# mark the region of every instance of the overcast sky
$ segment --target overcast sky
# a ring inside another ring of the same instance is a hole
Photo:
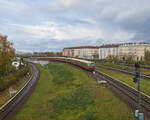
[[[117,43],[130,42],[150,42],[150,0],[0,0],[0,33],[8,36],[8,40],[14,43],[15,50],[24,51],[61,51],[65,47],[77,46],[86,45],[94,45],[99,46],[103,44]]]

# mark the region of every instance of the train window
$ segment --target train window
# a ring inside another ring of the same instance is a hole
[[[90,63],[89,66],[92,67],[94,66],[94,63]]]

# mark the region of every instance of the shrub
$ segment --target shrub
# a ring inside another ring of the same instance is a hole
[[[69,110],[81,108],[83,108],[90,104],[93,104],[94,102],[94,100],[91,94],[90,95],[90,91],[83,87],[81,87],[79,88],[73,92],[59,95],[51,101],[53,103],[54,111],[57,112],[63,111],[64,109]]]
[[[53,76],[54,76],[53,79],[53,83],[59,85],[66,85],[71,84],[74,79],[75,81],[75,76],[73,74],[70,70],[70,69],[65,68],[58,65],[51,65],[51,67],[49,69]]]
[[[92,111],[88,111],[84,114],[79,116],[78,120],[100,120],[98,114]]]
[[[29,70],[29,65],[27,64],[26,66],[21,69],[20,69],[15,72],[13,72],[9,74],[8,75],[3,77],[3,79],[1,76],[0,81],[0,91],[2,91],[9,87],[11,85],[15,83],[16,81],[17,83],[17,79],[18,80],[26,75]]]

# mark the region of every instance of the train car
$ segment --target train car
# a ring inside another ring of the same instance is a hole
[[[52,61],[56,61],[65,62],[66,60],[66,58],[64,57],[37,57],[36,60],[41,61],[39,60]]]
[[[95,66],[94,62],[89,61],[85,60],[78,59],[72,58],[66,58],[67,60],[66,61],[71,63],[75,65],[90,71],[94,71],[95,70]]]
[[[94,62],[89,61],[85,60],[78,59],[72,58],[58,57],[40,57],[42,58],[37,58],[37,60],[45,60],[50,61],[48,60],[53,61],[57,61],[67,63],[69,63],[80,67],[90,71],[94,71],[95,70],[95,66]]]

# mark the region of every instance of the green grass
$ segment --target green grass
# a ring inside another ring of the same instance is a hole
[[[130,86],[135,87],[133,88],[137,88],[137,83],[136,85],[133,81],[133,77],[135,76],[131,75],[130,75],[123,73],[111,70],[110,70],[103,68],[97,68],[99,67],[95,68],[99,71],[104,73],[110,76],[115,79],[123,82],[129,85]],[[147,94],[148,95],[150,95],[150,80],[148,80],[142,79],[141,82],[141,91]]]
[[[135,68],[130,66],[123,65],[119,65],[111,63],[103,62],[105,63],[96,63],[96,65],[100,65],[108,67],[110,67],[118,69],[125,70],[130,72],[134,72],[135,70]],[[141,69],[142,74],[149,75],[150,75],[150,70],[142,68]]]
[[[41,72],[40,79],[34,92],[25,105],[23,109],[19,112],[15,118],[15,120],[136,120],[134,117],[133,113],[129,107],[117,98],[104,86],[102,86],[98,85],[96,81],[94,80],[88,75],[81,70],[74,68],[71,66],[61,63],[52,63],[48,65],[44,67],[43,67],[39,65],[38,66]]]

